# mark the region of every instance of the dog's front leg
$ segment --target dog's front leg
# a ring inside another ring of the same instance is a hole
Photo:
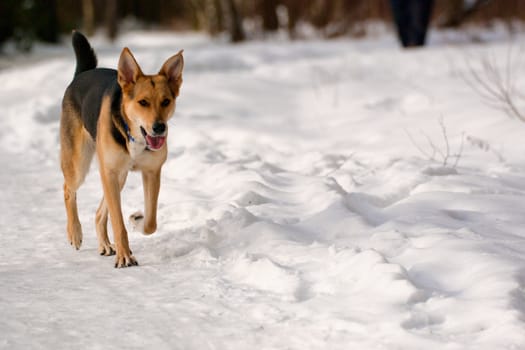
[[[122,215],[120,194],[122,186],[121,182],[126,180],[127,170],[119,170],[109,169],[102,164],[100,169],[102,182],[103,184],[104,196],[109,212],[109,214],[113,230],[116,252],[116,258],[115,267],[122,267],[138,265],[137,261],[131,254],[128,238]]]
[[[147,235],[149,235],[155,232],[157,227],[157,222],[156,218],[157,214],[157,206],[160,187],[160,179],[161,173],[160,168],[155,170],[143,170],[142,175],[144,194],[144,199],[145,215],[140,211],[131,215],[130,220],[135,229]]]
[[[160,187],[160,173],[161,173],[160,169],[153,171],[143,171],[142,175],[144,191],[145,211],[144,226],[144,234],[151,234],[155,232],[157,227],[157,220],[156,222],[157,210],[158,198]]]

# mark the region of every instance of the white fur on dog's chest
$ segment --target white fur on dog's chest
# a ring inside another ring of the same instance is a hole
[[[128,149],[130,156],[134,162],[137,159],[142,157],[144,153],[149,153],[146,148],[146,144],[144,141],[140,141],[134,140],[136,141],[132,141],[128,142]]]
[[[129,142],[128,148],[131,160],[131,170],[141,170],[151,168],[155,168],[161,166],[166,158],[166,150],[152,151],[147,149],[145,143],[135,142]]]

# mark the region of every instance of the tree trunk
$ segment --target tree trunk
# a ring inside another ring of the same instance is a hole
[[[286,0],[284,3],[287,9],[288,19],[287,27],[288,33],[290,39],[295,39],[297,35],[296,32],[296,25],[301,15],[301,0]]]
[[[221,32],[225,30],[224,19],[224,13],[222,5],[220,0],[206,0],[205,9],[207,21],[207,25],[208,31],[211,35],[216,35]]]
[[[229,18],[230,24],[229,28],[230,34],[230,38],[231,42],[240,42],[245,40],[245,33],[242,24],[242,17],[239,12],[235,0],[226,0],[226,7],[229,12]]]
[[[91,37],[94,33],[95,28],[94,13],[94,7],[93,0],[82,0],[82,4],[83,26],[83,31],[84,29],[86,35]]]
[[[118,7],[117,0],[107,0],[106,2],[107,6],[106,11],[106,21],[107,33],[108,37],[112,42],[116,39],[118,31]]]
[[[278,0],[261,0],[260,3],[261,10],[263,22],[263,27],[264,31],[274,31],[278,30],[279,26],[277,11]]]
[[[35,3],[33,10],[34,12],[32,16],[33,19],[31,24],[35,29],[36,37],[44,41],[52,43],[57,43],[59,40],[59,28],[57,14],[57,0],[42,0]]]
[[[324,1],[320,0],[313,3],[313,6],[311,16],[311,21],[313,25],[319,29],[324,29],[328,25],[332,18],[335,6],[335,2],[333,0],[329,1]]]

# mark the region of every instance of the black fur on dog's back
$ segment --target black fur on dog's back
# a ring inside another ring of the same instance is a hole
[[[111,107],[114,114],[120,115],[121,89],[117,82],[117,71],[112,69],[102,68],[96,68],[79,74],[73,80],[66,90],[65,97],[77,110],[84,126],[94,140],[97,133],[97,125],[102,103],[104,96],[109,96],[112,102]]]
[[[97,58],[95,54],[93,49],[84,35],[77,31],[73,31],[72,42],[76,58],[77,66],[76,64],[75,76],[85,71],[91,70],[97,68]]]
[[[111,101],[111,109],[113,125],[111,127],[111,131],[115,141],[126,150],[126,137],[121,108],[122,91],[117,81],[117,71],[113,69],[101,68],[96,68],[97,63],[97,59],[93,49],[84,35],[74,30],[72,40],[77,62],[75,74],[74,78],[66,90],[64,97],[64,102],[74,108],[84,127],[89,133],[94,141],[96,138],[98,121],[104,96],[108,96]]]

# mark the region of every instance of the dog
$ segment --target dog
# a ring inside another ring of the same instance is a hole
[[[168,121],[173,114],[182,83],[182,72],[184,63],[182,50],[166,60],[157,74],[145,76],[128,47],[122,49],[117,70],[97,67],[97,57],[86,37],[79,32],[73,31],[72,42],[76,58],[76,68],[73,80],[67,88],[63,97],[60,125],[60,158],[64,181],[63,189],[67,220],[67,237],[70,244],[78,250],[82,243],[82,231],[78,216],[76,193],[88,173],[93,156],[97,155],[103,191],[103,197],[97,210],[95,221],[98,240],[98,252],[103,256],[116,255],[115,268],[139,265],[130,250],[128,236],[122,215],[120,194],[130,170],[141,171],[144,190],[144,214],[138,212],[130,216],[131,223],[145,234],[155,233],[157,225],[156,216],[162,166],[167,158]],[[111,221],[115,245],[110,242],[107,232],[108,212]]]

